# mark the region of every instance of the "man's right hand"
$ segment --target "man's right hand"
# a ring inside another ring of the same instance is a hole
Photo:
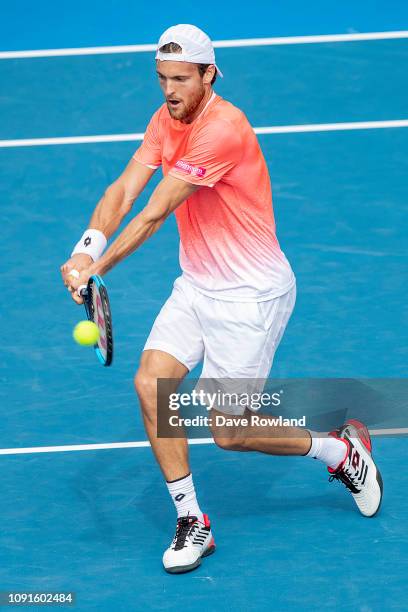
[[[63,283],[72,294],[73,290],[70,283],[72,277],[69,272],[74,269],[80,272],[87,269],[92,265],[93,261],[92,257],[83,253],[79,253],[74,255],[63,264],[60,269],[62,277]],[[83,301],[79,302],[77,300],[73,300],[80,304]]]

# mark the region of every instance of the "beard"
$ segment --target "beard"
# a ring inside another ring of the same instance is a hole
[[[166,100],[167,107],[171,117],[177,120],[184,121],[194,114],[201,102],[205,95],[205,90],[204,86],[201,86],[199,91],[198,91],[191,97],[187,103],[180,101],[176,108],[172,107],[170,103]]]

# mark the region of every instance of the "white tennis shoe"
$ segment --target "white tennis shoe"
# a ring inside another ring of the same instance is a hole
[[[201,559],[211,554],[215,551],[215,545],[208,516],[204,513],[202,522],[195,516],[178,517],[177,524],[176,533],[170,547],[164,552],[163,559],[163,564],[166,571],[170,573],[183,573],[194,569],[201,564]]]
[[[345,459],[336,470],[328,468],[330,475],[330,482],[335,479],[341,481],[350,491],[361,513],[367,517],[372,517],[377,513],[380,507],[383,493],[383,484],[381,475],[372,458],[371,452],[372,448],[370,436],[367,427],[359,421],[350,419],[340,429],[330,433],[334,437],[344,440],[349,448]]]

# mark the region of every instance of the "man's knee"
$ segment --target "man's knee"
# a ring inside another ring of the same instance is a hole
[[[245,440],[231,436],[225,436],[216,434],[218,435],[214,435],[214,441],[216,445],[220,448],[224,450],[233,451],[242,451],[246,450],[245,447]]]
[[[142,368],[140,368],[134,378],[134,384],[139,400],[141,410],[145,418],[150,422],[155,422],[157,417],[156,410],[157,383],[157,379]]]
[[[157,393],[157,378],[146,370],[145,368],[139,368],[134,378],[134,385],[137,393],[140,399],[147,401],[151,400],[155,398]]]
[[[221,449],[231,451],[243,451],[247,450],[245,447],[245,437],[246,439],[245,425],[241,421],[239,415],[233,418],[237,420],[235,426],[223,424],[222,419],[220,425],[217,418],[221,417],[225,417],[225,414],[213,409],[211,412],[212,423],[211,428],[212,433],[215,444]]]
[[[163,359],[161,354],[155,351],[142,352],[142,356],[139,368],[134,378],[134,383],[136,391],[140,399],[145,401],[154,400],[157,394],[157,379],[164,375],[162,374],[163,366]]]
[[[174,382],[175,389],[178,385],[178,383],[182,380],[188,371],[185,365],[180,362],[173,356],[163,351],[150,349],[143,351],[139,369],[134,378],[135,386],[137,392],[139,396],[156,397],[157,391],[157,379],[166,379]]]
[[[137,394],[139,398],[142,410],[145,416],[151,419],[155,420],[157,416],[157,407],[158,379],[164,379],[170,382],[172,388],[176,389],[180,381],[185,375],[188,370],[184,365],[179,362],[171,355],[161,351],[151,350],[143,351],[139,368],[134,378],[134,383]]]

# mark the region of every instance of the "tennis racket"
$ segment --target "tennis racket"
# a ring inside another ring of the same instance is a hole
[[[94,346],[99,361],[106,367],[111,365],[113,358],[113,336],[111,312],[110,307],[107,289],[103,279],[98,275],[94,275],[89,278],[87,285],[81,285],[78,289],[78,293],[83,297],[87,318],[98,326],[100,335],[98,341]],[[70,271],[73,276],[79,275],[75,269]]]

